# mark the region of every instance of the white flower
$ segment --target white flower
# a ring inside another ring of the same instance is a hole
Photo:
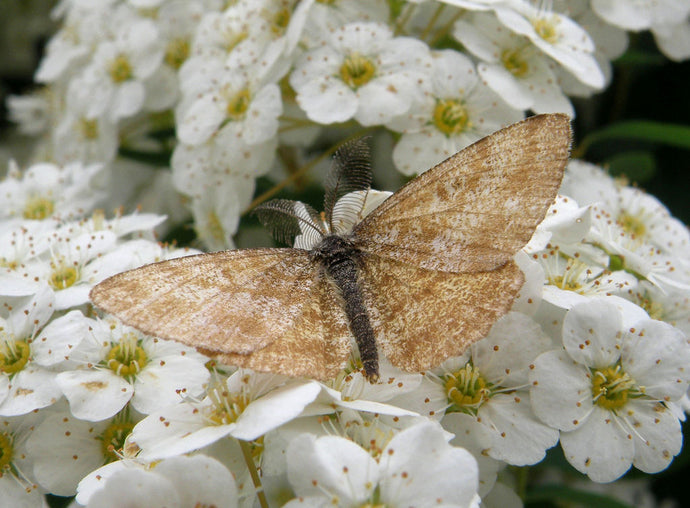
[[[35,75],[35,80],[40,83],[49,83],[58,81],[83,66],[92,52],[92,48],[102,40],[111,35],[111,29],[108,24],[109,7],[104,4],[96,6],[92,3],[86,8],[72,2],[62,22],[60,30],[51,38],[47,45],[46,50]]]
[[[159,66],[155,72],[145,80],[146,90],[146,97],[145,106],[147,110],[158,111],[173,107],[179,99],[178,70],[189,57],[191,50],[192,38],[206,9],[211,9],[210,3],[197,0],[189,1],[165,1],[156,11],[155,21],[160,37],[160,43],[164,48],[163,65]]]
[[[500,22],[515,33],[526,37],[537,47],[547,55],[554,59],[583,83],[593,88],[598,89],[603,88],[605,81],[604,76],[593,54],[595,47],[589,35],[573,20],[563,15],[536,7],[526,0],[515,0],[509,3],[510,7],[495,7],[495,12]]]
[[[152,413],[135,427],[131,438],[141,449],[140,458],[150,460],[178,455],[202,448],[229,435],[241,440],[250,441],[257,439],[267,432],[299,416],[307,405],[314,401],[322,389],[318,383],[311,381],[288,380],[284,376],[257,374],[240,368],[225,381],[221,379],[215,380],[207,390],[208,396],[199,402],[187,401]]]
[[[472,17],[460,19],[455,25],[453,34],[464,46],[482,61],[477,66],[478,73],[494,91],[513,108],[521,110],[530,109],[537,113],[563,112],[572,117],[575,113],[571,103],[560,88],[547,56],[530,43],[529,39],[506,31],[504,26],[498,22],[493,14],[485,13],[475,13]]]
[[[42,493],[32,476],[33,462],[31,456],[26,447],[27,440],[43,417],[43,413],[31,413],[20,417],[0,418],[0,498],[4,506],[21,508],[48,507]]]
[[[408,428],[394,436],[375,458],[366,450],[349,440],[341,437],[328,436],[317,438],[310,434],[303,434],[291,441],[287,453],[288,477],[298,497],[289,502],[285,507],[306,506],[354,506],[382,504],[391,507],[440,505],[450,507],[469,507],[478,505],[477,486],[477,466],[473,458],[466,450],[450,446],[447,442],[448,438],[437,423],[426,421]]]
[[[97,269],[100,256],[114,248],[116,241],[116,235],[108,230],[95,233],[82,233],[78,230],[73,237],[69,227],[64,227],[56,232],[51,239],[50,250],[50,256],[45,259],[36,259],[27,264],[25,273],[39,280],[47,281],[51,288],[55,291],[56,309],[61,310],[80,305],[88,301],[88,293],[96,280],[93,263]]]
[[[481,82],[469,57],[450,49],[433,53],[433,68],[431,72],[431,91],[412,105],[410,111],[391,120],[386,127],[404,133],[393,150],[393,161],[400,171],[408,175],[423,172],[467,146],[499,128],[522,118],[522,113],[509,107],[494,92]]]
[[[395,116],[406,112],[414,99],[420,96],[428,86],[429,60],[429,48],[421,41],[406,37],[395,37],[386,25],[373,23],[349,23],[334,31],[322,45],[305,53],[298,61],[290,77],[290,83],[297,93],[296,101],[311,120],[324,124],[343,122],[353,118],[365,126],[383,124]]]
[[[682,439],[680,424],[673,410],[674,403],[684,396],[690,381],[690,344],[680,331],[665,323],[649,320],[626,323],[617,307],[605,300],[593,299],[572,308],[565,317],[563,328],[563,350],[550,351],[537,357],[530,375],[532,404],[537,415],[546,423],[561,430],[560,441],[567,460],[578,470],[598,482],[608,482],[620,477],[632,466],[649,473],[663,470],[680,450]]]
[[[79,217],[92,210],[102,194],[95,188],[93,179],[104,169],[101,165],[84,165],[80,163],[73,163],[60,167],[50,163],[36,163],[22,172],[11,162],[7,178],[0,183],[0,219],[15,218],[22,218],[26,220],[43,220],[53,218],[69,219]]]
[[[390,8],[386,0],[350,0],[345,2],[315,2],[311,8],[304,29],[305,33],[303,38],[309,43],[314,44],[328,37],[329,33],[348,23],[359,21],[386,23],[389,19]]]
[[[51,221],[34,221],[12,220],[0,225],[0,267],[4,272],[9,273],[21,274],[28,262],[33,259],[42,256],[49,246],[49,241],[57,224]]]
[[[129,416],[131,411],[127,410],[111,420],[95,423],[78,420],[66,411],[60,411],[49,415],[37,426],[27,440],[27,449],[33,461],[33,472],[38,483],[50,493],[61,496],[73,496],[80,480],[90,472],[106,463],[117,460],[125,443],[125,438],[135,425]]]
[[[690,5],[684,0],[592,0],[591,5],[595,13],[610,24],[634,31],[639,31],[661,25],[673,25],[686,18],[690,11]]]
[[[571,255],[564,255],[559,249],[554,247],[540,253],[535,254],[534,257],[544,269],[546,285],[544,286],[542,295],[543,299],[557,306],[564,308],[571,308],[574,304],[582,302],[593,296],[606,296],[615,295],[622,296],[637,286],[637,278],[621,269],[613,272],[600,265],[589,262],[576,251]]]
[[[50,100],[51,96],[44,91],[37,91],[23,95],[9,95],[6,100],[6,105],[9,112],[9,118],[13,123],[17,124],[19,132],[26,135],[35,136],[39,135],[48,130],[50,123],[50,109],[51,105]]]
[[[144,81],[156,71],[163,59],[163,51],[156,26],[152,21],[131,16],[119,20],[118,30],[113,40],[102,41],[96,49],[89,65],[75,78],[70,83],[70,94],[85,107],[85,117],[96,118],[105,114],[113,121],[134,115],[143,109],[146,89]]]
[[[53,131],[52,148],[56,160],[64,162],[80,161],[84,163],[109,162],[115,158],[119,143],[117,124],[105,112],[95,116],[87,117],[88,109],[92,107],[89,103],[80,101],[80,97],[75,97],[78,92],[74,89],[70,89],[67,94],[67,106],[61,116],[57,125]]]
[[[58,373],[56,381],[69,402],[72,414],[81,419],[95,421],[106,419],[118,413],[129,401],[137,411],[146,414],[181,400],[185,396],[196,396],[202,393],[204,384],[208,381],[209,373],[205,366],[207,358],[190,348],[178,343],[146,336],[113,320],[91,321],[91,333],[68,357],[79,366],[74,370]]]
[[[176,112],[177,135],[181,142],[193,146],[201,145],[218,132],[227,129],[226,137],[236,146],[260,144],[275,136],[278,126],[278,118],[282,111],[282,103],[280,90],[277,84],[272,81],[271,64],[262,61],[251,67],[238,67],[229,65],[221,60],[207,59],[201,62],[191,59],[181,69],[181,73],[199,73],[201,66],[210,83],[204,89],[185,91],[185,95]]]
[[[110,467],[95,471],[80,483],[77,499],[79,503],[93,508],[148,507],[184,508],[198,506],[211,506],[219,508],[235,508],[238,504],[237,490],[234,477],[226,467],[216,459],[203,455],[195,455],[169,458],[153,465],[141,466],[133,462],[122,462],[115,464],[119,467]]]
[[[54,295],[45,283],[31,283],[5,276],[0,279],[1,292],[12,296],[0,296],[3,309],[11,309],[4,317],[0,314],[0,415],[15,416],[54,404],[62,395],[55,382],[55,373],[50,367],[64,358],[55,358],[50,349],[53,340],[44,339],[42,334],[47,334],[60,344],[72,340],[77,344],[81,337],[64,336],[59,329],[60,323],[45,326],[53,313]],[[64,316],[67,321],[72,319]]]
[[[241,213],[246,208],[254,190],[254,180],[245,175],[239,176],[228,176],[214,183],[207,185],[202,192],[193,196],[191,206],[196,232],[198,237],[209,251],[215,251],[234,248],[234,244],[232,238],[237,231]]]
[[[492,443],[482,452],[494,458],[516,465],[533,464],[543,459],[545,450],[557,444],[558,432],[539,421],[533,413],[529,403],[528,388],[528,374],[532,360],[551,347],[551,341],[542,331],[538,324],[530,318],[519,313],[511,312],[497,321],[486,338],[472,345],[468,354],[449,360],[433,371],[440,388],[445,391],[448,405],[442,425],[455,433],[457,425],[466,426],[467,422],[455,416],[455,412],[463,413],[473,417],[474,425],[484,428],[478,433],[487,433]]]

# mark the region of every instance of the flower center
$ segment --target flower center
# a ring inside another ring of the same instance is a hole
[[[544,18],[539,18],[532,21],[533,26],[538,36],[547,42],[551,44],[555,44],[559,40],[559,36],[558,32],[556,28],[556,21]]]
[[[568,277],[562,275],[558,275],[547,278],[550,284],[564,290],[578,292],[582,289],[582,285],[578,281]]]
[[[10,464],[13,457],[13,452],[12,439],[10,435],[4,432],[0,434],[0,478],[7,472],[9,472],[10,468]]]
[[[501,56],[501,60],[505,68],[513,75],[517,77],[523,77],[529,72],[529,66],[519,50],[515,49],[508,49],[503,51]]]
[[[78,123],[78,129],[81,135],[84,139],[91,140],[97,139],[99,135],[99,130],[98,121],[94,119],[90,120],[82,117]]]
[[[248,396],[244,392],[232,393],[224,389],[215,388],[209,391],[209,397],[213,404],[207,410],[207,418],[213,423],[217,425],[223,425],[232,423],[236,421],[249,404],[251,402]]]
[[[164,60],[167,65],[174,69],[179,69],[189,56],[190,48],[189,40],[182,38],[177,39],[174,39],[168,43],[165,52]]]
[[[445,387],[448,399],[457,411],[469,412],[475,414],[483,402],[487,401],[491,395],[491,386],[481,375],[478,369],[474,368],[472,364],[468,363],[461,369],[445,376]]]
[[[136,375],[147,364],[148,360],[147,356],[138,339],[132,332],[123,336],[119,344],[115,345],[108,353],[105,361],[108,367],[122,377],[126,378]]]
[[[470,123],[468,113],[461,100],[455,99],[443,99],[437,101],[433,115],[433,119],[435,127],[447,136],[452,136],[462,133],[470,127]]]
[[[0,346],[0,372],[10,375],[14,374],[22,370],[30,360],[31,349],[29,343],[23,340],[16,341],[14,340],[6,340],[2,346]]]
[[[625,405],[635,386],[634,380],[626,373],[622,369],[620,365],[616,365],[602,369],[596,369],[592,371],[592,393],[594,402],[601,407],[610,410],[619,409]]]
[[[52,288],[56,290],[61,290],[70,287],[76,283],[79,278],[79,271],[76,266],[69,266],[63,262],[53,266],[53,270],[49,278],[49,283]]]
[[[271,20],[271,30],[274,34],[279,36],[283,34],[289,24],[291,18],[291,14],[289,9],[286,8],[278,10]]]
[[[54,211],[54,202],[50,199],[36,195],[27,199],[23,213],[23,217],[28,220],[43,220],[51,216]]]
[[[108,71],[113,82],[117,83],[121,83],[130,79],[133,77],[133,69],[126,55],[120,54],[110,63]]]
[[[376,70],[374,63],[371,60],[357,52],[353,52],[345,59],[340,69],[340,77],[349,87],[356,89],[366,84],[374,77]]]
[[[622,210],[618,217],[618,221],[624,230],[634,236],[639,237],[644,237],[646,230],[646,226],[644,222],[639,217],[629,214]]]
[[[130,422],[112,422],[105,430],[100,437],[102,442],[101,449],[104,457],[108,463],[115,461],[119,459],[118,452],[122,450],[126,443],[126,439],[134,427],[134,423]]]
[[[238,92],[229,98],[226,112],[229,118],[236,120],[241,120],[248,109],[251,102],[251,95],[249,89],[243,89]]]
[[[663,304],[650,295],[646,292],[635,294],[635,302],[646,311],[650,318],[661,321],[669,321],[674,324],[673,320],[669,318]]]

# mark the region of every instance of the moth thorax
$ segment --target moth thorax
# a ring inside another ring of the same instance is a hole
[[[340,235],[336,234],[328,234],[312,249],[311,253],[313,257],[328,266],[333,264],[337,264],[342,261],[348,259],[352,259],[359,251],[355,245],[351,236]]]

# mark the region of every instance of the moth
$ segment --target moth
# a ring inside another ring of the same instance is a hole
[[[327,380],[334,377],[346,364],[356,343],[365,376],[373,383],[379,378],[379,354],[404,371],[419,372],[438,365],[487,335],[493,323],[509,310],[525,279],[512,258],[529,240],[555,198],[569,154],[571,135],[569,118],[561,113],[534,116],[485,137],[407,183],[348,231],[338,233],[334,213],[338,199],[359,199],[360,209],[372,179],[365,142],[348,143],[336,153],[333,172],[326,185],[325,210],[323,217],[309,206],[281,199],[270,202],[255,211],[278,237],[289,241],[301,233],[312,237],[313,248],[262,248],[208,253],[159,262],[113,276],[94,287],[89,296],[95,305],[146,333],[190,345],[224,363],[262,371]]]

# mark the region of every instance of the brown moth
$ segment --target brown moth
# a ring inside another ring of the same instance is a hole
[[[335,157],[335,172],[326,187],[325,224],[314,209],[285,200],[276,200],[261,206],[256,215],[284,239],[290,240],[302,232],[319,238],[312,250],[292,248],[264,248],[207,253],[156,263],[113,276],[95,286],[90,295],[94,304],[144,332],[190,345],[222,362],[265,372],[325,379],[333,378],[347,363],[354,335],[366,376],[373,383],[379,376],[378,353],[384,354],[395,367],[414,372],[434,367],[487,335],[494,322],[509,310],[525,278],[511,258],[527,243],[556,196],[568,158],[571,136],[569,118],[561,113],[534,116],[481,139],[411,181],[344,234],[332,233],[335,200],[369,188],[368,152],[364,143],[347,144]]]

